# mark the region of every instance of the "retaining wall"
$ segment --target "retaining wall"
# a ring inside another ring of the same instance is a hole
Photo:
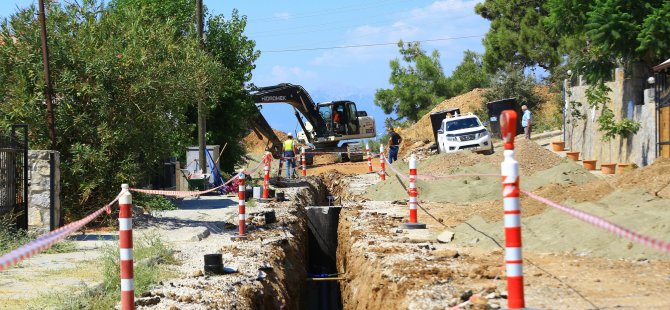
[[[575,122],[574,130],[569,123],[566,127],[566,149],[581,152],[580,159],[597,159],[599,163],[611,162],[634,163],[640,166],[645,166],[652,163],[656,158],[656,121],[655,106],[653,95],[653,89],[647,84],[648,89],[641,90],[642,84],[626,75],[623,69],[616,69],[614,81],[605,84],[612,90],[609,94],[610,101],[608,105],[615,115],[615,120],[619,121],[624,118],[628,118],[640,123],[640,129],[638,133],[627,138],[615,137],[610,143],[602,141],[602,134],[599,130],[597,121],[602,111],[590,108],[585,93],[589,86],[580,78],[576,86],[570,87],[569,97],[565,101],[576,101],[582,103],[581,111],[587,120]],[[644,97],[638,95],[640,91],[644,91]],[[568,118],[571,111],[568,109]]]

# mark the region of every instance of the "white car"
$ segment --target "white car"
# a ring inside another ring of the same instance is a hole
[[[442,121],[442,125],[437,134],[439,151],[446,153],[450,153],[465,150],[469,150],[479,152],[486,154],[493,154],[494,150],[490,135],[488,131],[484,126],[476,115],[470,113],[465,115],[448,116]]]

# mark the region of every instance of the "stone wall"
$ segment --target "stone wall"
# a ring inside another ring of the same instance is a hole
[[[589,86],[580,78],[576,85],[571,87],[568,100],[582,103],[581,112],[586,116],[586,120],[575,123],[574,130],[569,123],[566,127],[566,149],[581,152],[580,159],[598,159],[598,164],[607,162],[634,163],[640,166],[645,166],[652,163],[656,158],[656,123],[655,104],[653,98],[653,89],[648,85],[649,89],[641,90],[638,82],[626,76],[623,69],[616,69],[614,81],[605,84],[611,89],[609,107],[614,112],[616,121],[626,118],[631,119],[640,123],[640,129],[638,133],[628,138],[615,137],[611,142],[602,142],[602,134],[598,129],[597,119],[601,114],[600,110],[590,108],[586,98],[585,91]],[[639,92],[644,92],[644,96],[639,96]],[[568,109],[568,118],[570,113]]]
[[[54,151],[44,150],[30,150],[28,155],[29,173],[28,210],[29,228],[41,231],[47,231],[61,226],[60,187],[60,166],[59,153]],[[53,222],[51,216],[51,209],[53,205],[54,217]],[[51,162],[53,162],[53,172],[51,166]]]

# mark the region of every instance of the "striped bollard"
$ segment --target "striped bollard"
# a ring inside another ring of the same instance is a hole
[[[383,182],[385,179],[385,170],[384,145],[382,144],[380,144],[379,152],[380,166],[380,177]]]
[[[266,158],[264,158],[264,176],[263,191],[262,198],[264,199],[268,199],[269,197],[269,188],[270,168],[271,155],[268,151],[268,153],[266,153]]]
[[[305,148],[303,147],[301,147],[301,155],[300,155],[302,170],[302,175],[303,177],[307,175],[306,164],[305,152]]]
[[[120,259],[121,305],[121,310],[129,310],[134,309],[134,287],[133,254],[132,219],[132,196],[129,190],[128,184],[122,184],[122,193],[119,199],[119,237]]]
[[[410,216],[409,223],[404,223],[400,226],[407,229],[425,229],[427,224],[419,223],[417,220],[417,214],[418,192],[416,188],[416,178],[417,174],[416,163],[416,157],[413,153],[410,158],[409,165],[409,189],[408,187],[409,195],[409,206]]]
[[[505,254],[508,294],[508,307],[511,309],[525,308],[523,277],[522,243],[521,232],[521,211],[519,197],[519,163],[515,160],[514,143],[514,138],[516,131],[517,113],[512,110],[506,110],[501,113],[500,120],[501,129],[504,142],[504,159],[501,165],[501,171],[503,191],[504,209],[505,243]]]
[[[368,169],[368,173],[372,173],[373,172],[372,161],[371,154],[369,146],[369,143],[366,142],[366,147],[367,159]]]
[[[247,240],[246,229],[246,222],[245,199],[245,195],[246,189],[245,184],[246,178],[244,169],[239,174],[238,199],[238,207],[239,219],[238,223],[239,231],[237,235],[231,237],[232,240]]]
[[[279,160],[278,168],[277,179],[278,181],[281,177],[283,164],[284,158],[282,155]]]

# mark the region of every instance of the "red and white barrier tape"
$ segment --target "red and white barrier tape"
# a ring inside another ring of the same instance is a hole
[[[49,248],[69,235],[75,232],[104,212],[109,214],[111,205],[113,205],[119,198],[121,194],[119,194],[113,201],[85,217],[51,232],[44,234],[36,239],[0,257],[0,270],[6,269],[36,254]]]
[[[193,196],[203,195],[217,190],[229,184],[238,178],[239,178],[240,173],[239,173],[221,185],[207,190],[201,191],[178,191],[156,190],[140,189],[134,188],[130,188],[130,191],[148,194],[168,196],[173,196],[179,198]],[[258,165],[251,170],[246,173],[249,175],[255,173],[263,164],[262,160]]]
[[[591,224],[619,236],[655,249],[666,253],[670,253],[670,242],[656,239],[652,237],[646,236],[630,230],[619,225],[615,224],[597,216],[556,203],[550,200],[527,191],[521,190],[522,193],[535,200],[543,203],[560,210],[587,223]]]

